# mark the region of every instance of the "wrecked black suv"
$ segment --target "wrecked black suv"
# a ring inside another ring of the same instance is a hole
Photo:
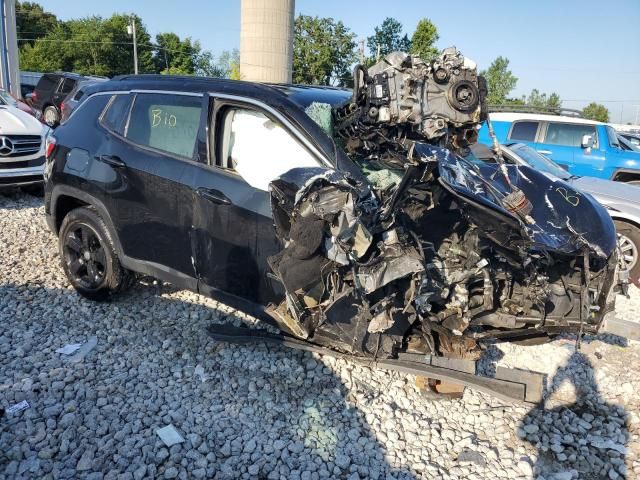
[[[430,62],[395,52],[370,68],[355,67],[353,91],[319,87],[258,84],[217,79],[148,76],[122,77],[91,87],[84,102],[50,140],[46,169],[46,214],[50,228],[59,235],[60,257],[69,280],[82,295],[101,300],[127,287],[135,273],[146,274],[219,299],[242,310],[274,320],[283,332],[311,344],[362,357],[393,358],[408,352],[471,359],[478,357],[478,342],[485,339],[520,341],[543,338],[562,332],[596,332],[613,305],[618,277],[616,235],[610,216],[592,197],[523,165],[475,163],[464,159],[485,116],[486,85],[473,63],[452,47]]]

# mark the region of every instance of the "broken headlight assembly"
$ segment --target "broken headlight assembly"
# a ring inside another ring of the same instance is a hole
[[[485,119],[486,82],[477,74],[475,64],[451,47],[430,63],[398,51],[366,70],[356,66],[352,99],[333,110],[333,136],[363,173],[365,181],[341,171],[321,169],[294,169],[271,183],[272,212],[283,249],[270,259],[270,267],[287,292],[281,303],[268,309],[282,330],[303,340],[349,354],[394,359],[400,353],[415,353],[474,359],[479,355],[478,342],[485,339],[516,341],[540,340],[561,332],[597,332],[606,313],[612,310],[617,280],[616,241],[613,223],[602,205],[560,180],[555,180],[525,166],[484,163],[463,158],[476,137],[477,125]]]

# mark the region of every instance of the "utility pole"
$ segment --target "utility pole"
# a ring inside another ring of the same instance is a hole
[[[134,74],[137,75],[138,73],[138,62],[137,47],[136,28],[136,24],[135,17],[136,16],[132,15],[130,24],[127,29],[129,35],[132,35],[133,39],[133,43],[134,65]]]
[[[365,39],[360,39],[359,42],[359,61],[361,65],[364,65],[365,61],[365,53],[364,55],[365,49]]]
[[[20,81],[18,59],[18,53],[16,29],[15,0],[0,0],[0,86],[19,98],[21,96],[20,87]]]

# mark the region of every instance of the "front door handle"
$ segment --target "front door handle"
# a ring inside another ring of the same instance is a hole
[[[95,157],[96,159],[115,168],[121,168],[126,167],[126,163],[119,157],[115,155],[100,155]]]
[[[202,187],[198,187],[196,191],[199,196],[213,203],[224,205],[228,205],[232,203],[223,193],[217,190]]]
[[[548,150],[537,150],[538,153],[545,155],[551,155],[552,153],[552,151]]]

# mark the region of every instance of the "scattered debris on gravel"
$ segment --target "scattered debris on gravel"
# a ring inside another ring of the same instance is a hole
[[[146,279],[116,301],[95,304],[78,296],[67,282],[58,261],[57,240],[45,227],[41,199],[19,193],[0,197],[0,413],[0,478],[78,478],[97,479],[187,478],[348,479],[403,478],[482,479],[486,478],[589,479],[640,478],[640,344],[608,335],[585,338],[578,352],[574,337],[565,337],[540,346],[487,345],[479,368],[490,373],[497,364],[548,373],[548,398],[541,409],[512,404],[467,389],[462,400],[431,401],[420,394],[412,377],[372,369],[343,360],[263,345],[234,346],[214,341],[205,334],[210,322],[256,325],[258,321],[207,298]],[[632,286],[632,299],[619,301],[619,317],[638,321],[640,292]],[[167,446],[156,432],[168,426],[184,441]],[[73,343],[82,345],[69,356],[55,352]],[[24,401],[28,408],[9,410]]]

